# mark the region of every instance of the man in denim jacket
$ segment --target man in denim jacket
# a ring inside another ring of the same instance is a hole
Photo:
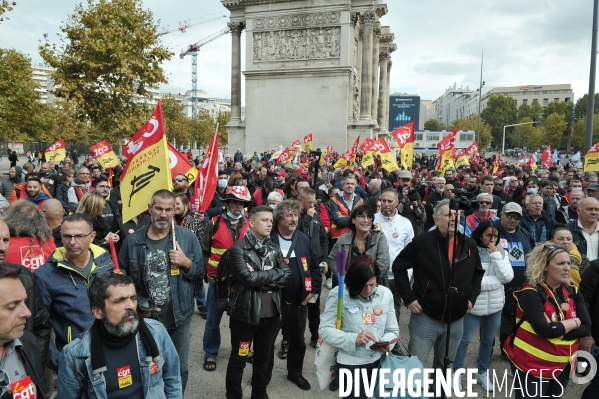
[[[140,318],[136,311],[137,297],[133,281],[128,276],[118,273],[110,273],[96,278],[89,289],[89,299],[95,319],[94,323],[89,330],[66,346],[60,356],[57,389],[57,398],[120,398],[124,397],[183,398],[178,354],[165,328],[155,320]]]
[[[151,221],[150,225],[128,236],[124,241],[119,254],[119,263],[122,270],[132,278],[137,292],[138,306],[144,317],[151,317],[158,320],[164,325],[174,344],[179,356],[181,365],[181,380],[184,392],[188,376],[188,357],[190,346],[190,331],[191,320],[194,313],[194,283],[201,284],[205,273],[200,244],[195,234],[187,229],[175,225],[174,238],[172,231],[172,221],[174,216],[175,198],[169,190],[159,190],[153,196],[149,205]]]

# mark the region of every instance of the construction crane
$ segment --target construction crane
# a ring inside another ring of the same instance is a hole
[[[185,32],[188,28],[199,25],[219,19],[228,17],[225,15],[218,15],[220,16],[210,17],[206,19],[195,22],[191,22],[191,19],[182,21],[175,25],[176,24],[166,26],[159,28],[159,36],[165,35],[173,32],[179,30],[177,31]]]
[[[197,116],[197,55],[201,47],[209,43],[226,34],[230,33],[230,29],[227,27],[193,44],[188,46],[187,50],[182,50],[180,54],[180,58],[183,59],[187,55],[192,54],[192,117],[194,120]]]

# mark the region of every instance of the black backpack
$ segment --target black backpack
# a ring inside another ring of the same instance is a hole
[[[230,270],[230,262],[229,249],[220,258],[217,268],[216,283],[215,285],[217,301],[217,306],[218,310],[223,312],[228,310],[229,298],[231,294],[232,278]]]

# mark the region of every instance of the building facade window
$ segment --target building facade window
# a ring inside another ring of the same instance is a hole
[[[572,100],[569,98],[565,98],[565,102],[568,103]]]
[[[554,102],[557,103],[559,103],[559,101],[560,103],[559,98],[554,98]]]
[[[543,105],[546,106],[548,105],[548,99],[546,98],[544,99],[543,100]]]
[[[523,99],[523,104],[528,104],[528,99]]]

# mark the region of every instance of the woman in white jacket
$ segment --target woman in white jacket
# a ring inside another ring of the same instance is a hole
[[[499,232],[495,222],[485,221],[478,226],[470,237],[476,241],[481,259],[481,263],[485,271],[481,284],[481,291],[472,310],[464,318],[463,335],[454,360],[453,367],[454,371],[463,367],[464,359],[472,337],[480,324],[480,341],[478,355],[478,370],[477,379],[486,391],[493,391],[493,384],[486,378],[495,335],[500,323],[501,313],[505,301],[503,284],[510,282],[513,277],[513,270],[510,263],[508,254],[501,248],[496,246]]]

